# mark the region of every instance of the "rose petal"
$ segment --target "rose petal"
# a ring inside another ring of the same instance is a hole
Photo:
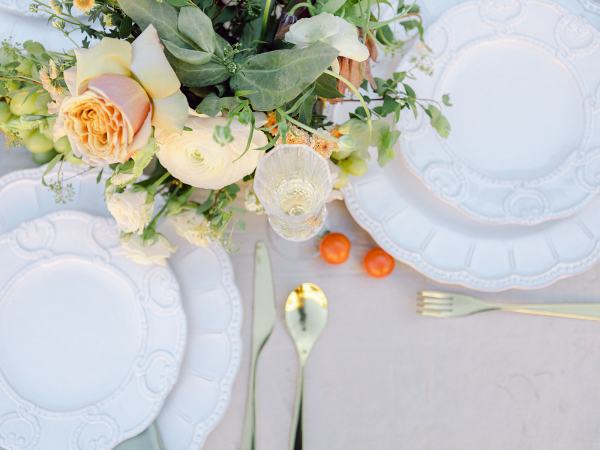
[[[77,67],[72,67],[66,70],[65,70],[63,74],[65,82],[69,91],[70,95],[77,95],[76,91],[77,89],[77,81],[76,83],[77,75]]]
[[[99,44],[89,49],[76,49],[75,52],[77,63],[76,90],[78,94],[82,93],[86,88],[87,81],[100,75],[107,74],[129,75],[132,58],[132,46],[127,41],[110,38],[103,38]]]
[[[175,93],[165,98],[154,100],[154,114],[152,124],[158,128],[162,128],[171,131],[178,131],[182,130],[187,119],[189,106],[185,96],[179,89]]]
[[[129,158],[138,150],[145,146],[148,142],[152,134],[152,126],[151,122],[152,114],[152,110],[150,110],[146,118],[137,134],[135,136],[130,146],[130,151]]]
[[[101,95],[116,105],[130,125],[133,134],[137,133],[140,129],[150,110],[150,102],[146,93],[139,83],[128,77],[120,75],[102,75],[89,81],[87,88]]]
[[[146,90],[152,99],[161,99],[169,96],[180,88],[180,82],[165,56],[157,32],[153,25],[149,25],[144,31],[132,44],[133,50],[133,58],[131,66],[131,70]]]

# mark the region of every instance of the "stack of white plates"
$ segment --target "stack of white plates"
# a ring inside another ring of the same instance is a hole
[[[454,106],[444,109],[453,128],[448,139],[440,138],[430,126],[424,113],[416,120],[408,115],[398,124],[402,134],[398,150],[403,156],[382,169],[373,164],[367,176],[353,180],[345,193],[347,204],[354,217],[387,251],[434,280],[492,292],[512,288],[539,288],[587,269],[600,259],[600,208],[600,173],[600,32],[583,18],[547,0],[467,1],[446,11],[427,31],[425,40],[432,50],[433,76],[421,75],[413,85],[421,98],[438,99],[448,92]]]
[[[168,228],[163,231],[180,249],[170,260],[170,267],[144,266],[132,263],[119,250],[117,228],[104,207],[103,184],[98,184],[94,173],[79,174],[68,167],[63,176],[71,198],[65,203],[57,202],[54,194],[40,183],[43,169],[14,172],[0,179],[0,447],[6,449],[84,449],[107,450],[142,431],[156,420],[167,450],[197,450],[223,415],[229,402],[232,384],[240,361],[241,304],[228,255],[217,245],[200,248],[189,245]]]

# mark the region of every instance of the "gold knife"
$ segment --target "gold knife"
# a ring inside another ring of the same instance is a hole
[[[253,326],[250,361],[249,385],[246,406],[245,424],[242,436],[241,450],[255,450],[256,413],[255,399],[256,381],[256,369],[258,356],[272,332],[274,327],[276,315],[274,287],[270,260],[268,251],[263,241],[256,244],[255,253],[254,292]]]

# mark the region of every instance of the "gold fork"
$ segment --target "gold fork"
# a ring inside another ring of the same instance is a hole
[[[475,297],[453,293],[437,291],[420,291],[417,298],[417,312],[424,316],[444,318],[453,317],[462,317],[481,312],[498,310],[526,314],[586,320],[600,320],[600,303],[543,304],[504,304],[484,301]]]

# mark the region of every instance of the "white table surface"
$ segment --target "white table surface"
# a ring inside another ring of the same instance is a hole
[[[294,346],[286,331],[281,306],[288,292],[300,282],[311,281],[320,284],[330,298],[330,320],[310,359],[306,374],[305,449],[315,450],[597,450],[600,446],[600,323],[491,313],[461,319],[445,320],[419,317],[415,312],[415,293],[422,288],[442,288],[401,263],[391,277],[379,281],[364,276],[360,265],[361,257],[373,243],[354,223],[339,201],[331,209],[331,229],[347,232],[353,243],[352,259],[341,267],[328,266],[316,257],[296,259],[280,254],[270,243],[279,310],[276,328],[260,359],[258,386],[258,442],[260,450],[281,450],[287,447],[297,371]],[[246,231],[235,236],[240,249],[232,257],[244,304],[244,349],[249,350],[252,291],[253,246],[257,239],[269,240],[265,218],[248,215]],[[588,301],[597,299],[600,282],[599,266],[587,273],[539,291],[483,295],[487,298],[508,301]],[[248,370],[247,350],[234,387],[232,402],[223,421],[209,437],[205,450],[238,450],[242,428]],[[33,165],[23,150],[0,151],[0,174]]]
[[[600,446],[600,323],[491,313],[461,319],[445,320],[419,317],[415,312],[415,293],[424,288],[463,289],[437,285],[400,263],[392,276],[383,280],[370,279],[361,271],[361,257],[374,242],[355,224],[340,202],[331,205],[331,229],[346,232],[354,243],[351,259],[341,267],[328,266],[316,257],[294,258],[278,252],[271,245],[276,293],[280,307],[275,331],[263,352],[259,365],[258,394],[258,450],[286,450],[297,376],[296,352],[284,326],[282,305],[288,292],[300,282],[314,281],[324,289],[330,300],[329,322],[310,359],[306,373],[305,406],[305,450],[597,450]],[[257,239],[268,240],[266,219],[247,215],[245,231],[236,235],[239,251],[232,256],[244,305],[244,355],[227,415],[207,440],[204,450],[238,450],[240,441],[247,388],[252,296],[253,248]],[[599,298],[600,266],[586,273],[538,291],[513,291],[481,296],[492,300],[538,302],[593,301]],[[33,166],[28,154],[20,150],[0,151],[0,174]],[[457,0],[427,0],[426,18],[432,19]],[[559,0],[579,13],[584,12],[577,0]],[[600,17],[588,12],[588,17],[600,25]]]

